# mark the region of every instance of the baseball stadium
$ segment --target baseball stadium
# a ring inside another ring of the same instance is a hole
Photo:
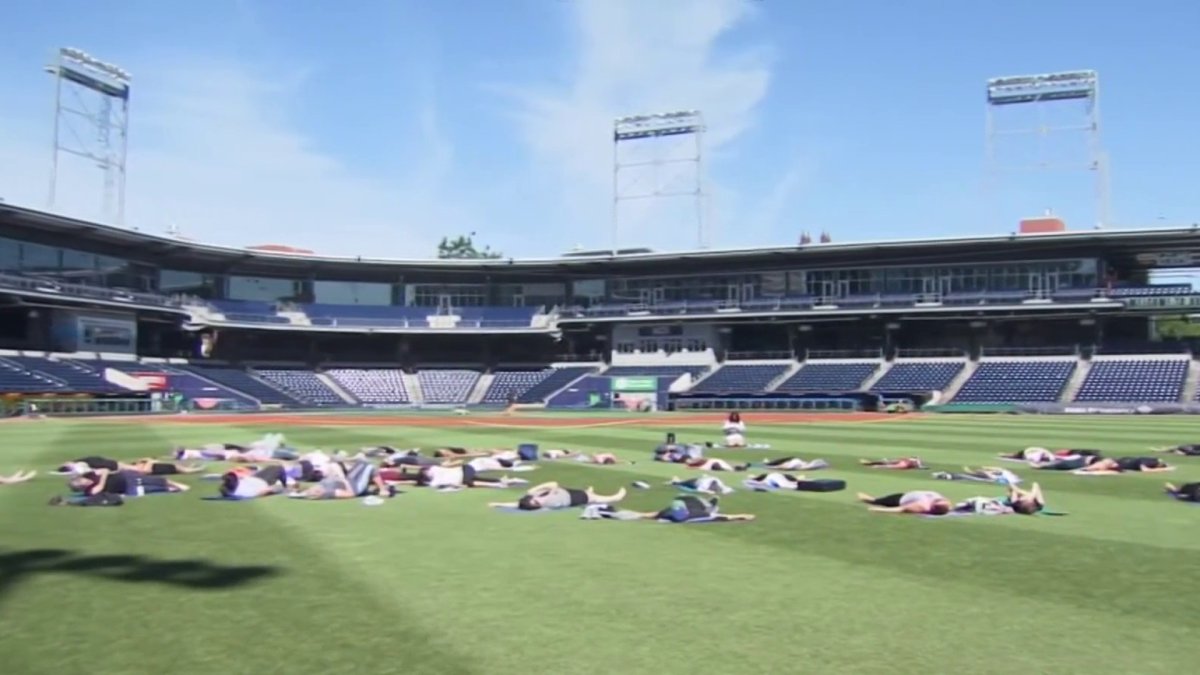
[[[1154,673],[1187,669],[1200,628],[1187,588],[1200,540],[1200,373],[1192,324],[1200,294],[1181,272],[1200,267],[1200,227],[1076,228],[1050,213],[990,236],[814,243],[735,249],[577,251],[551,258],[400,259],[328,256],[285,246],[236,248],[84,220],[0,202],[0,480],[0,636],[6,673],[577,673],[787,673],[791,672]],[[684,134],[699,130],[659,115],[634,134]]]

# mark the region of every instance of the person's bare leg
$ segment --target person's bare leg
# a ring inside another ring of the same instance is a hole
[[[594,488],[589,486],[586,491],[588,496],[589,504],[614,504],[624,499],[627,493],[623,486],[618,492],[612,495],[600,495],[594,492]]]
[[[190,486],[185,484],[173,481],[167,481],[168,485],[173,491],[180,492],[185,492],[190,490]]]
[[[873,503],[876,498],[866,493],[860,492],[855,496],[858,500],[864,503]]]

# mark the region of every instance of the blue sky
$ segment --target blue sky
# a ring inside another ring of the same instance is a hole
[[[253,0],[160,1],[8,0],[0,63],[8,88],[0,107],[0,198],[43,206],[48,178],[53,85],[40,68],[58,46],[75,46],[126,68],[134,74],[128,184],[128,224],[159,233],[174,224],[187,236],[233,246],[283,242],[335,254],[430,256],[440,236],[475,231],[479,241],[519,257],[610,245],[613,117],[674,109],[700,109],[708,122],[705,157],[714,245],[794,244],[801,231],[829,231],[836,241],[1009,232],[1020,217],[1053,208],[1075,228],[1094,225],[1092,176],[1085,172],[1008,174],[990,193],[983,191],[984,83],[989,77],[1088,68],[1100,72],[1103,139],[1110,157],[1113,223],[1123,227],[1200,222],[1200,41],[1200,3],[1184,0],[1113,3],[1055,0],[785,2],[781,0]],[[696,244],[691,202],[629,204],[621,213],[621,244],[680,250]],[[84,217],[100,218],[100,177],[75,161],[62,169],[60,210]],[[1083,159],[1083,135],[1060,134],[1041,152]],[[1006,141],[1001,150],[1025,156],[1033,139]],[[659,177],[687,184],[691,173]]]

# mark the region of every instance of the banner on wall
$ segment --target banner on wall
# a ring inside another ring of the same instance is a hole
[[[612,390],[615,392],[658,392],[658,377],[616,377],[612,379]]]
[[[166,374],[161,372],[138,372],[129,374],[145,384],[148,391],[165,391],[168,387],[168,378]]]
[[[1033,403],[1029,404],[1018,404],[1015,408],[1018,413],[1035,414],[1133,415],[1176,414],[1200,414],[1200,405],[1194,404],[1164,403],[1130,404],[1108,403],[1090,403],[1086,404],[1076,403],[1067,404],[1055,403]]]

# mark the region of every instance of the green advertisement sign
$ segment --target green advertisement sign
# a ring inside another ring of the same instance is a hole
[[[658,388],[657,377],[617,377],[612,379],[612,390],[616,392],[656,392]]]

